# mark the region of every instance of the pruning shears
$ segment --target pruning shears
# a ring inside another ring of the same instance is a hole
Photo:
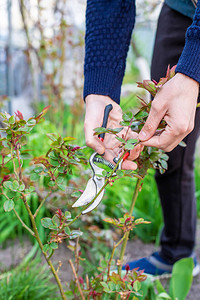
[[[101,201],[103,197],[105,189],[104,188],[101,192],[100,191],[104,185],[105,183],[105,178],[106,177],[102,176],[104,169],[98,166],[96,163],[100,163],[108,167],[112,170],[115,168],[115,165],[109,161],[100,156],[97,152],[94,152],[90,157],[89,161],[93,174],[92,178],[90,178],[88,182],[84,191],[78,200],[74,203],[72,207],[79,207],[84,206],[88,204],[91,202],[93,203],[81,212],[84,214],[88,213],[97,207]],[[109,114],[113,107],[111,103],[105,107],[103,120],[102,127],[105,128],[107,127],[107,123]],[[103,142],[105,135],[105,133],[101,133],[98,137]],[[117,169],[121,169],[122,161],[119,164]],[[93,202],[92,201],[99,192],[100,192],[98,196]],[[115,158],[113,161],[116,163],[119,158]],[[116,176],[116,172],[114,172],[112,176]],[[127,154],[126,157],[122,159],[124,160],[127,158]]]

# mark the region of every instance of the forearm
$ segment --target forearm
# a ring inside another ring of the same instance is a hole
[[[184,74],[190,77],[200,83],[200,0],[199,0],[197,6],[197,7],[193,21],[192,25],[188,28],[186,35],[186,41],[184,49],[177,65],[176,72],[179,72]]]
[[[135,0],[87,0],[86,23],[85,52],[85,57],[84,74],[85,78],[84,87],[84,98],[90,94],[96,94],[109,96],[112,99],[117,103],[119,103],[120,99],[121,86],[125,70],[126,60],[128,50],[130,42],[131,36],[135,21]]]

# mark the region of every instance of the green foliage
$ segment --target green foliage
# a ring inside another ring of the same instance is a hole
[[[41,299],[39,300],[57,299],[57,286],[52,282],[49,284],[52,277],[49,270],[44,266],[41,267],[41,265],[38,260],[33,260],[32,262],[25,266],[20,269],[18,268],[13,270],[6,275],[5,276],[1,275],[0,278],[0,299],[3,300],[36,300]]]
[[[143,283],[142,284],[142,290],[144,297],[144,299],[159,300],[163,300],[167,299],[172,300],[185,300],[191,287],[193,275],[192,274],[194,266],[194,263],[192,258],[185,258],[176,262],[173,267],[172,274],[169,284],[169,292],[167,292],[165,288],[163,286],[160,280],[158,278],[156,281],[152,281],[150,277]]]
[[[186,299],[188,293],[190,289],[192,282],[192,274],[194,266],[194,263],[192,258],[186,258],[180,260],[174,264],[172,274],[172,278],[170,284],[170,294],[173,300],[174,299],[178,298],[176,299],[182,300]]]

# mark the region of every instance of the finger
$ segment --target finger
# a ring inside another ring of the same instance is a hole
[[[157,129],[159,125],[160,121],[161,121],[165,114],[165,110],[158,106],[157,102],[153,102],[155,101],[155,99],[152,103],[151,109],[148,117],[145,124],[139,134],[139,136],[138,136],[141,141],[145,141],[152,137]]]
[[[155,147],[163,150],[167,152],[169,152],[173,150],[179,143],[184,137],[185,136],[175,136],[166,131],[164,131],[161,135],[157,136],[154,136],[147,141],[141,143],[145,146]]]
[[[94,128],[98,127],[98,124],[92,123],[92,125],[90,121],[89,125],[87,121],[85,121],[84,128],[85,133],[85,137],[86,145],[91,148],[95,151],[100,154],[103,154],[105,151],[104,145],[103,144],[96,135],[95,137],[94,135]]]
[[[122,164],[122,169],[127,170],[136,170],[137,168],[137,164],[134,162],[127,160],[125,160]]]
[[[137,159],[142,151],[144,147],[141,143],[137,145],[134,149],[130,151],[130,154],[127,159],[132,161],[133,160]]]

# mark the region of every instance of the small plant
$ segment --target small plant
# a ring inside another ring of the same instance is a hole
[[[127,134],[129,130],[139,132],[147,119],[151,104],[140,98],[142,108],[133,116],[132,112],[123,113],[123,121],[119,124],[120,128],[96,128],[94,134],[106,133],[114,135],[120,143],[120,150],[121,156],[113,170],[103,172],[102,176],[105,176],[105,184],[93,200],[94,201],[105,187],[124,177],[130,177],[137,180],[129,212],[119,219],[106,218],[104,221],[122,230],[122,237],[113,244],[111,254],[105,259],[101,261],[96,273],[90,279],[86,275],[85,280],[78,275],[79,265],[83,259],[80,252],[79,239],[83,233],[78,229],[74,230],[74,224],[82,215],[80,211],[74,218],[70,212],[57,209],[52,217],[46,217],[41,220],[42,226],[48,230],[49,234],[46,243],[42,242],[36,223],[39,212],[49,197],[61,190],[65,192],[69,183],[70,174],[77,168],[86,163],[81,147],[71,144],[75,139],[71,137],[62,137],[54,133],[46,134],[51,141],[50,148],[45,155],[34,158],[28,174],[23,171],[23,159],[29,157],[29,149],[23,149],[27,142],[27,137],[35,126],[41,122],[49,107],[45,107],[38,116],[24,120],[22,113],[18,111],[14,117],[7,114],[0,113],[3,122],[6,127],[2,129],[3,134],[0,138],[0,149],[2,157],[0,166],[2,179],[0,185],[4,209],[7,212],[13,211],[21,224],[36,240],[59,288],[62,299],[120,299],[128,299],[132,296],[135,300],[142,296],[140,283],[147,278],[142,271],[126,269],[126,273],[123,277],[121,272],[126,246],[130,233],[137,225],[149,223],[141,218],[135,219],[132,215],[138,194],[142,187],[142,181],[149,168],[159,169],[162,173],[167,167],[167,155],[160,150],[155,148],[145,147],[137,160],[138,166],[137,171],[125,170],[116,170],[125,155],[140,142],[136,140],[127,140]],[[75,280],[65,289],[60,280],[58,271],[52,263],[51,258],[58,246],[63,240],[67,240],[75,258],[75,265],[72,260],[69,261]],[[36,183],[40,181],[42,177],[45,182],[46,195],[34,212],[26,200],[36,190]],[[157,83],[153,81],[145,81],[138,86],[146,89],[154,96],[164,83],[174,75],[174,68],[167,71],[167,75]],[[15,208],[15,203],[20,201],[24,204],[31,222],[31,226],[26,225]],[[115,251],[121,244],[121,250],[119,258],[116,263]],[[162,121],[159,126],[159,130],[163,130],[166,122]],[[72,197],[80,197],[81,190],[72,194]],[[118,272],[112,272],[110,268],[115,265],[118,267]],[[124,125],[126,129],[126,135],[119,135]],[[13,173],[10,173],[9,163],[13,165]],[[71,240],[76,240],[72,245]]]

